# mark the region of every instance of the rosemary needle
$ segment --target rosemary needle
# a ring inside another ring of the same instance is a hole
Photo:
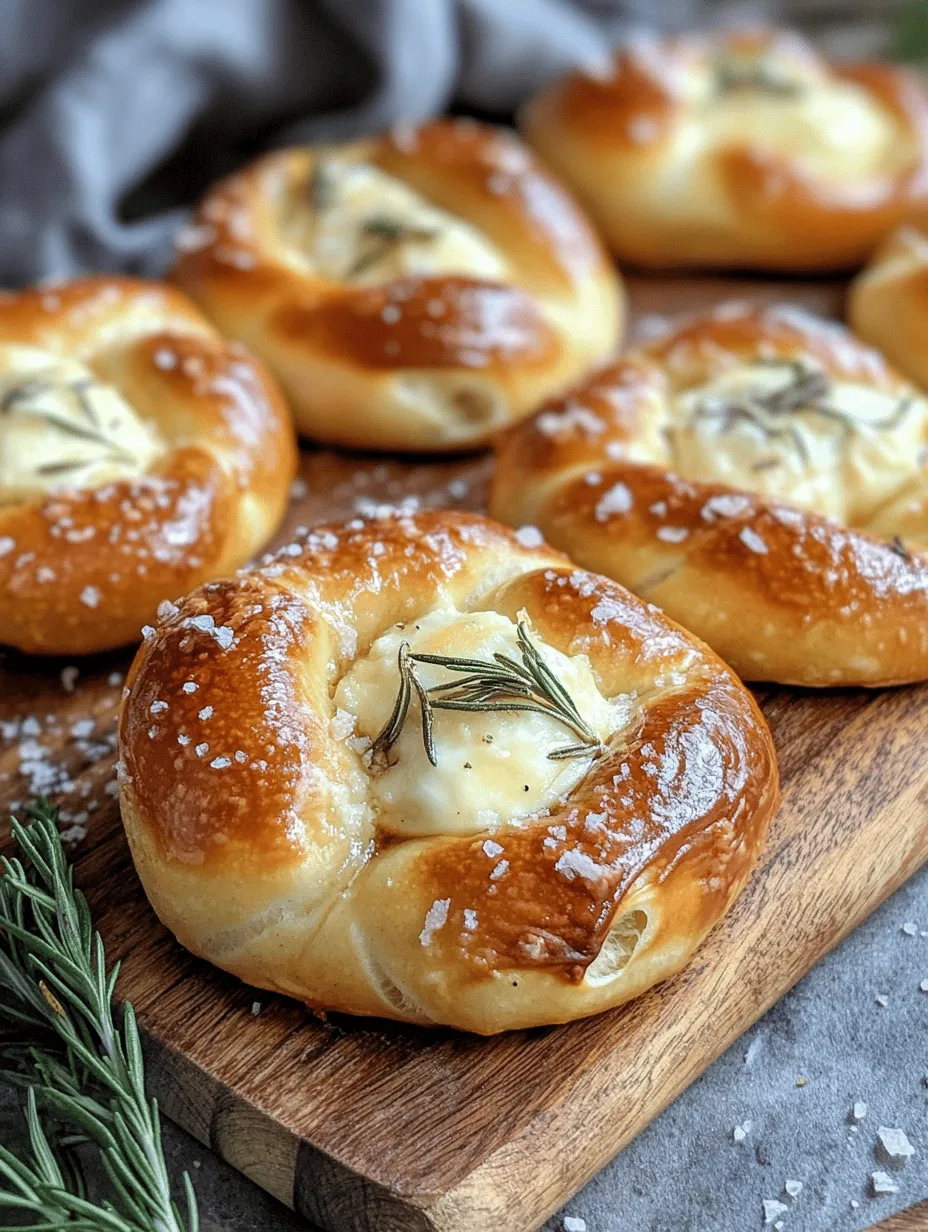
[[[412,653],[408,641],[401,644],[397,659],[400,681],[396,700],[391,715],[372,745],[372,757],[382,763],[404,727],[414,690],[419,700],[424,748],[432,765],[438,765],[434,736],[434,710],[465,711],[483,713],[506,712],[534,712],[543,714],[561,723],[579,737],[576,743],[553,750],[547,755],[555,761],[575,757],[596,757],[602,752],[602,744],[595,732],[584,720],[566,689],[554,674],[531,639],[526,620],[519,620],[517,627],[517,643],[522,663],[496,652],[491,661],[463,657]],[[416,663],[438,666],[464,677],[424,689],[416,674]]]

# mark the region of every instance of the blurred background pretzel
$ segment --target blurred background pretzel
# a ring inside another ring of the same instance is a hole
[[[657,604],[716,649],[744,678],[813,685],[898,683],[928,678],[928,402],[882,359],[843,328],[798,309],[729,304],[678,328],[590,380],[502,438],[489,502],[492,514],[515,525],[532,523],[583,566],[605,573]]]
[[[476,446],[614,352],[619,344],[623,314],[619,280],[597,237],[565,189],[546,173],[516,137],[470,120],[442,120],[350,145],[293,149],[267,155],[210,191],[182,238],[173,276],[225,333],[246,343],[267,362],[284,389],[300,432],[327,442],[364,448],[436,451]]]
[[[137,641],[143,624],[154,619],[160,602],[241,565],[268,539],[280,520],[295,467],[295,444],[284,404],[261,365],[235,344],[228,344],[176,288],[122,278],[98,277],[0,296],[0,642],[37,654],[88,653]]]
[[[646,267],[745,267],[765,270],[822,271],[847,269],[864,260],[887,231],[928,200],[928,87],[915,73],[883,63],[831,66],[798,35],[773,30],[642,39],[617,50],[611,68],[602,75],[573,74],[524,104],[520,124],[530,143],[579,195],[618,257]]]

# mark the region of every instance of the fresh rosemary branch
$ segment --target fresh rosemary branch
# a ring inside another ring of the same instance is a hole
[[[347,277],[355,277],[386,258],[394,248],[405,243],[418,242],[427,242],[437,238],[438,232],[433,229],[413,225],[385,216],[378,215],[365,220],[361,227],[361,236],[370,242],[367,248],[357,259],[348,271]]]
[[[503,711],[535,712],[544,714],[564,725],[578,737],[578,742],[551,751],[548,757],[557,760],[578,757],[597,757],[603,750],[602,742],[582,717],[570,695],[553,673],[532,641],[526,620],[518,620],[517,641],[522,663],[497,652],[490,661],[451,656],[412,653],[408,642],[402,642],[398,654],[399,689],[391,716],[373,743],[373,759],[382,763],[403,729],[414,690],[419,700],[425,751],[432,766],[438,765],[434,738],[434,709],[487,713]],[[439,666],[464,677],[425,689],[416,676],[415,663]]]
[[[186,1217],[172,1199],[161,1142],[158,1106],[145,1092],[144,1063],[133,1009],[126,1003],[120,1026],[114,1018],[113,999],[119,964],[107,971],[103,942],[93,928],[87,902],[75,885],[57,832],[57,810],[41,799],[29,812],[30,824],[11,823],[18,854],[0,860],[0,1053],[7,1079],[27,1089],[28,1157],[18,1159],[7,1147],[0,1147],[0,1208],[33,1215],[32,1232],[81,1229],[87,1232],[198,1232],[197,1206],[189,1178],[185,1173]],[[73,1147],[92,1143],[111,1186],[111,1198],[97,1203],[89,1198],[74,1164]],[[40,1110],[52,1128],[43,1127]]]

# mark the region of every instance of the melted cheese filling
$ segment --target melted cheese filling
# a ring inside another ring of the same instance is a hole
[[[112,386],[102,383],[84,365],[29,346],[0,346],[0,505],[36,498],[59,486],[90,488],[141,476],[165,448],[162,441]]]
[[[507,279],[507,264],[483,233],[453,215],[435,207],[401,181],[368,164],[343,161],[333,158],[320,160],[302,202],[291,200],[281,227],[299,264],[322,277],[355,285],[373,285],[399,276],[456,274],[499,281]]]
[[[677,154],[685,162],[704,154],[715,155],[719,149],[747,147],[789,157],[814,177],[840,185],[844,192],[858,180],[902,171],[917,160],[917,150],[908,131],[874,95],[856,83],[824,73],[818,64],[801,56],[762,48],[754,53],[731,51],[710,67],[693,68],[681,80],[681,95],[688,102],[687,117],[677,133]]]
[[[710,131],[709,141],[716,146],[753,146],[788,155],[814,176],[847,185],[855,180],[903,168],[911,159],[910,145],[893,117],[859,86],[848,82],[829,82],[812,86],[795,96],[770,94],[759,91],[739,90],[716,96],[708,105],[706,118]]]
[[[852,525],[866,526],[877,510],[924,469],[923,454],[928,438],[928,401],[918,396],[902,403],[896,395],[851,382],[833,381],[817,412],[813,405],[790,412],[760,409],[752,399],[768,397],[790,385],[795,371],[787,362],[733,368],[705,385],[681,393],[672,404],[668,432],[675,470],[689,479],[727,484],[771,496]]]
[[[548,754],[576,742],[576,736],[554,718],[535,712],[488,712],[434,711],[434,740],[438,764],[432,767],[424,751],[419,704],[414,695],[402,732],[390,750],[386,766],[370,765],[372,793],[379,811],[378,823],[386,830],[405,835],[476,833],[523,818],[552,806],[567,796],[586,774],[592,761],[588,756],[554,761]],[[392,713],[399,686],[397,658],[401,642],[408,642],[412,652],[466,657],[489,662],[497,651],[520,663],[514,622],[495,612],[464,613],[453,609],[432,612],[415,622],[391,628],[374,643],[366,657],[357,661],[339,684],[335,698],[337,707],[355,720],[354,737],[360,751],[378,736]],[[585,721],[604,741],[628,721],[632,699],[623,696],[610,702],[599,692],[586,656],[570,657],[532,637],[548,666],[567,690]],[[415,672],[425,688],[455,678],[445,667],[417,663]]]

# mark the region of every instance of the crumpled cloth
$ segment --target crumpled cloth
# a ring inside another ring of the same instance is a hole
[[[189,206],[211,183],[267,146],[324,138],[343,138],[421,120],[454,107],[482,115],[505,116],[531,91],[570,68],[601,63],[618,37],[643,17],[684,20],[694,0],[666,0],[659,5],[606,0],[308,0],[3,0],[3,37],[0,41],[0,279],[7,286],[101,270],[156,275],[168,265],[171,239]]]

